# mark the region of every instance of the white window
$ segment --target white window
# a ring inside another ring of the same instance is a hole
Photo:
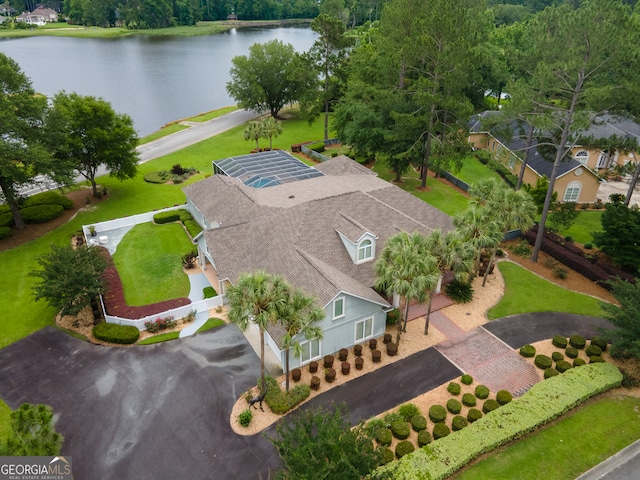
[[[611,164],[611,159],[608,153],[609,152],[604,151],[599,154],[598,162],[597,164],[597,168],[599,169],[603,168],[604,169],[609,168]]]
[[[363,320],[356,322],[355,327],[355,343],[361,342],[373,336],[373,317],[370,317]]]
[[[345,316],[345,298],[343,297],[339,297],[334,300],[333,305],[333,318],[334,320]]]
[[[515,167],[516,161],[516,157],[513,155],[510,156],[509,165],[509,169],[513,169]]]
[[[300,343],[301,349],[300,363],[304,364],[320,357],[320,341],[321,340],[317,339],[305,341]]]
[[[363,239],[358,246],[358,263],[364,262],[372,259],[374,255],[373,254],[373,242],[369,239]]]
[[[579,198],[581,190],[581,182],[571,182],[567,187],[563,199],[564,202],[577,202]]]
[[[585,165],[587,162],[589,154],[586,150],[580,150],[575,154],[574,159]]]

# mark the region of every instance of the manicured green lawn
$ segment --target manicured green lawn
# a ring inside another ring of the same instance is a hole
[[[598,399],[578,409],[555,424],[534,433],[522,439],[466,469],[454,478],[458,480],[535,479],[572,480],[581,474],[632,443],[640,437],[640,423],[637,418],[640,407],[640,399],[631,397]]]
[[[181,225],[177,223],[158,225],[149,222],[137,225],[126,234],[118,246],[113,258],[123,284],[125,296],[128,305],[136,306],[145,305],[176,298],[189,296],[189,276],[182,271],[181,256],[195,249]]]
[[[216,328],[225,324],[226,323],[222,320],[218,318],[209,318],[205,323],[204,325],[200,327],[196,333],[204,332],[204,331]]]
[[[481,163],[476,157],[467,157],[463,159],[463,166],[461,170],[456,173],[452,171],[453,175],[462,180],[468,184],[473,186],[477,181],[489,178],[493,178],[501,182],[503,182],[502,178],[497,173]]]
[[[593,242],[592,232],[602,232],[601,217],[604,210],[592,210],[590,211],[580,211],[580,212],[574,224],[567,230],[560,232],[565,236],[571,236],[577,242],[584,244]]]
[[[179,131],[184,130],[190,128],[189,126],[178,123],[172,123],[151,134],[139,139],[138,144],[141,145],[166,136],[170,135]]]
[[[0,400],[0,446],[5,442],[12,430],[10,422],[11,420],[10,418],[11,410],[7,404]]]
[[[179,331],[175,332],[169,332],[153,336],[137,342],[137,345],[147,345],[159,343],[177,339],[179,338]]]
[[[552,311],[597,316],[601,315],[600,304],[603,302],[592,297],[567,290],[535,275],[517,264],[510,262],[501,262],[497,265],[505,279],[505,294],[498,304],[490,309],[487,314],[490,320],[521,313]],[[474,294],[481,295],[481,289]]]

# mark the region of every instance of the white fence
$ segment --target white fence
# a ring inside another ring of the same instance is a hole
[[[90,227],[94,228],[97,235],[101,233],[120,228],[132,226],[153,221],[153,217],[157,214],[169,211],[185,209],[187,208],[186,204],[180,205],[144,213],[93,224],[91,226],[87,225],[83,225],[82,230],[87,241],[90,235]]]
[[[206,299],[173,309],[158,313],[139,319],[129,319],[105,314],[105,319],[107,323],[114,323],[120,325],[134,326],[142,331],[146,329],[145,322],[157,320],[157,318],[165,318],[171,315],[175,320],[185,317],[194,310],[198,313],[204,311],[208,311],[213,308],[223,305],[223,296],[219,295],[215,297]],[[104,302],[102,305],[104,312]]]

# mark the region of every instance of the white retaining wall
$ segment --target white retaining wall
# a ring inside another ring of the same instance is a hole
[[[82,229],[86,240],[90,239],[90,226],[95,227],[96,235],[99,236],[101,232],[107,232],[115,229],[137,225],[143,223],[152,222],[155,215],[159,213],[176,210],[187,209],[186,204],[185,204],[144,213],[93,224],[91,225],[83,225]]]

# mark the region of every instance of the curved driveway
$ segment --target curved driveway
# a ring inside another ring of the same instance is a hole
[[[65,437],[63,454],[72,456],[75,479],[149,479],[268,478],[268,471],[279,468],[280,461],[274,447],[261,435],[246,437],[234,434],[229,425],[229,413],[238,396],[255,383],[259,373],[259,359],[241,332],[232,324],[191,337],[160,344],[127,348],[95,346],[71,337],[52,327],[47,327],[5,348],[0,351],[0,396],[13,410],[23,402],[51,404],[57,416],[57,428]],[[354,423],[387,410],[460,375],[460,371],[433,347],[335,388],[305,404],[304,409],[346,401]],[[607,326],[603,319],[552,313],[517,315],[488,323],[483,327],[514,348],[559,334],[580,333],[590,338],[599,326]],[[273,426],[266,434],[273,434]]]

